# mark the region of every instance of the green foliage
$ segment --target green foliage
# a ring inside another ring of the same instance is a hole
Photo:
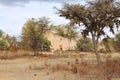
[[[46,21],[44,18],[42,22],[42,19],[37,20],[33,19],[31,19],[27,21],[24,26],[22,30],[22,41],[24,41],[27,45],[28,48],[32,49],[35,53],[36,56],[38,54],[36,53],[40,50],[41,52],[43,50],[43,46],[48,49],[50,45],[49,45],[47,40],[45,39],[44,35],[44,31],[45,31],[48,24],[46,24]],[[45,20],[45,23],[44,21]],[[43,22],[43,25],[42,23]]]
[[[25,41],[18,41],[17,44],[19,48],[23,50],[27,50],[28,49],[27,45]]]
[[[120,41],[120,33],[119,33],[115,35],[116,40],[119,41]]]
[[[75,28],[72,26],[68,24],[66,25],[62,25],[56,26],[54,27],[58,35],[59,35],[66,38],[71,39],[77,37],[77,33]]]
[[[59,26],[55,26],[57,27],[55,28],[57,32],[57,34],[63,37],[66,37],[66,35],[64,31],[63,27]]]
[[[1,50],[5,50],[8,49],[9,45],[6,39],[2,39],[1,37],[0,42],[0,48]]]
[[[37,23],[37,21],[36,23],[34,19],[32,19],[28,21],[23,28],[22,38],[24,42],[25,41],[27,43],[28,47],[29,47],[34,50],[38,50],[39,48],[40,47],[41,47],[40,43],[42,42],[43,38],[43,34],[41,34],[41,30]]]
[[[120,24],[120,18],[119,20],[120,14],[120,2],[116,3],[115,0],[95,0],[93,1],[88,1],[86,5],[74,4],[64,4],[63,8],[61,9],[57,9],[60,16],[66,17],[65,18],[70,20],[70,22],[74,25],[78,24],[80,27],[85,28],[82,31],[82,33],[83,37],[87,37],[90,33],[91,34],[93,42],[94,47],[94,51],[95,51],[98,62],[99,65],[101,62],[100,56],[98,52],[98,42],[100,37],[104,35],[106,36],[104,37],[108,37],[108,36],[105,31],[106,26],[110,31],[111,32],[114,34],[114,27],[119,28]]]
[[[45,33],[47,29],[51,28],[50,27],[50,22],[49,18],[45,17],[41,17],[36,21],[38,25],[39,25],[42,32]]]
[[[63,8],[60,10],[58,9],[60,16],[66,17],[65,18],[70,20],[72,24],[79,24],[81,28],[84,24],[84,28],[82,32],[82,34],[85,38],[90,33],[96,37],[98,37],[98,38],[103,35],[106,35],[105,32],[104,28],[107,27],[109,28],[110,32],[114,33],[114,28],[115,24],[117,28],[119,27],[120,23],[119,24],[120,20],[117,18],[120,17],[120,9],[119,5],[114,3],[115,0],[106,0],[108,1],[104,0],[98,0],[96,1],[87,2],[89,3],[87,5],[73,4],[64,4]],[[82,26],[81,24],[82,22]]]
[[[105,46],[104,47],[103,50],[104,48],[103,52],[108,51],[120,51],[120,33],[116,34],[114,38],[110,38],[108,39],[106,38],[101,41],[101,45]]]
[[[101,42],[101,46],[102,44],[105,48],[105,50],[103,49],[102,48],[101,52],[108,51],[112,51],[110,49],[110,43],[111,43],[110,39],[104,38]],[[102,50],[103,50],[104,51],[102,51]]]
[[[80,51],[92,51],[93,46],[92,45],[91,39],[87,38],[83,39],[82,37],[77,43],[77,49]]]
[[[119,33],[117,34],[116,34],[114,42],[114,46],[117,51],[120,51],[120,33]]]
[[[9,43],[8,42],[4,37],[4,33],[1,29],[0,32],[0,50],[5,50],[9,48]]]
[[[17,45],[17,37],[13,36],[11,36],[7,35],[10,37],[7,37],[7,41],[8,41],[10,46],[12,46],[16,47]]]
[[[51,42],[49,40],[45,39],[44,41],[43,48],[44,51],[50,51]]]
[[[106,49],[103,48],[99,49],[100,54],[101,53],[104,53],[106,51],[104,50]]]

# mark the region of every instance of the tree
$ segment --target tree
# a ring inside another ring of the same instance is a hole
[[[98,64],[101,64],[101,60],[100,56],[98,52],[98,44],[99,38],[103,35],[107,35],[104,37],[108,37],[108,36],[105,32],[105,28],[108,28],[114,35],[114,27],[116,26],[118,28],[120,24],[120,18],[119,20],[120,14],[120,3],[115,2],[115,0],[97,0],[88,2],[87,3],[86,5],[74,4],[64,4],[63,8],[61,9],[56,9],[58,10],[58,14],[61,16],[67,18],[65,19],[69,19],[72,24],[77,24],[81,27],[85,27],[84,28],[82,31],[82,35],[85,37],[89,35],[90,34],[91,34],[94,47],[94,50],[96,54]]]
[[[71,44],[71,39],[75,39],[74,40],[78,37],[78,33],[76,32],[76,28],[73,26],[69,24],[65,25],[59,25],[54,27],[54,28],[56,31],[57,35],[67,38],[69,42],[69,46],[73,44]],[[69,47],[69,50],[71,50],[71,47]]]
[[[8,42],[10,47],[9,48],[10,51],[14,51],[14,52],[19,50],[20,49],[19,42],[20,39],[19,38],[21,37],[17,36],[11,36],[8,34],[6,34],[6,39]]]
[[[78,32],[77,34],[76,29],[73,25],[67,24],[66,27],[66,37],[70,40],[77,37],[78,36]]]
[[[17,37],[14,36],[10,36],[7,33],[6,38],[8,41],[10,45],[10,46],[17,46]],[[8,37],[9,36],[9,37]]]
[[[50,47],[51,43],[49,40],[48,41],[46,37],[43,44],[43,50],[46,51],[50,51]]]
[[[41,45],[40,44],[43,39],[43,34],[41,33],[41,29],[40,28],[35,20],[36,19],[31,19],[29,20],[28,20],[25,24],[23,28],[22,35],[22,40],[27,43],[27,44],[29,47],[30,48],[34,51],[34,55],[37,55],[38,54],[38,50],[41,49]]]
[[[22,41],[24,41],[27,45],[27,46],[33,50],[34,51],[34,55],[37,55],[39,50],[41,51],[42,54],[43,47],[46,41],[47,41],[44,36],[44,31],[47,29],[45,28],[49,26],[46,24],[49,24],[45,22],[47,22],[47,19],[40,18],[39,20],[33,19],[28,20],[23,27],[22,32]]]
[[[56,31],[57,35],[64,37],[66,37],[66,34],[64,30],[66,28],[62,26],[65,26],[63,25],[57,25],[59,26],[55,26],[52,28]]]
[[[40,17],[37,21],[38,25],[42,27],[40,27],[43,34],[44,33],[50,28],[50,22],[49,18],[45,17]]]
[[[76,38],[78,33],[77,33],[75,28],[69,24],[65,25],[62,25],[54,26],[54,30],[56,30],[57,34],[63,37],[67,38],[71,40],[72,38]]]
[[[1,29],[0,31],[0,49],[3,50],[8,49],[9,45],[9,44],[5,38],[3,36],[4,33]]]
[[[0,50],[4,50],[8,49],[9,45],[9,44],[6,39],[0,39]]]

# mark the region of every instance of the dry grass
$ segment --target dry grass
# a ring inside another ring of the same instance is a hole
[[[103,64],[99,66],[93,65],[89,65],[86,63],[84,63],[80,64],[76,62],[75,64],[70,64],[70,62],[69,62],[65,64],[57,64],[53,66],[52,67],[52,72],[61,71],[65,71],[75,74],[79,74],[82,78],[83,76],[85,80],[87,80],[89,77],[89,80],[112,80],[112,78],[120,78],[120,57],[116,57],[118,58],[107,60],[106,62],[102,63]],[[75,61],[77,61],[76,59]]]
[[[107,60],[106,58],[106,61],[101,64],[103,65],[98,66],[94,64],[88,64],[88,63],[83,61],[82,63],[78,60],[80,59],[75,58],[77,59],[74,59],[74,63],[72,62],[68,62],[70,61],[62,63],[57,63],[53,65],[51,65],[45,62],[43,68],[34,67],[36,68],[33,68],[39,70],[44,69],[48,69],[52,71],[50,72],[51,71],[47,72],[47,76],[48,75],[55,73],[60,72],[65,72],[67,73],[65,73],[64,73],[64,77],[65,76],[67,75],[65,74],[68,73],[75,75],[73,76],[79,75],[79,76],[78,80],[80,79],[80,80],[84,79],[82,80],[112,80],[113,78],[118,79],[120,79],[120,57],[118,57],[110,58],[109,55]],[[70,79],[66,79],[66,77],[64,78],[64,80],[68,80]]]
[[[15,52],[7,51],[0,51],[0,59],[5,59],[3,60],[7,59],[11,60],[10,59],[22,58],[21,57],[23,58],[24,57],[35,57],[33,55],[35,54],[31,51],[19,51]],[[68,53],[70,52],[67,53],[63,52],[65,53],[56,54],[49,52],[45,53],[47,52],[42,52],[42,55],[41,53],[37,55],[37,57],[46,58],[55,58],[53,59],[58,58],[68,58],[72,57],[73,58],[77,58],[75,57],[81,58],[87,55],[88,54],[80,54]],[[48,54],[47,55],[47,53],[48,53]]]
[[[35,57],[33,56],[34,54],[34,53],[30,51],[20,51],[16,52],[4,51],[0,51],[0,59],[7,60],[9,60],[18,58],[31,57]],[[39,57],[44,58],[47,57],[55,57],[51,54],[40,54],[36,56]],[[57,57],[57,56],[56,55],[56,57]]]
[[[17,80],[107,80],[120,79],[120,55],[117,54],[118,57],[110,55],[106,55],[102,54],[102,57],[104,60],[102,64],[103,65],[97,66],[96,63],[96,59],[94,54],[92,52],[91,54],[87,53],[66,53],[57,54],[53,55],[54,54],[48,54],[44,53],[37,56],[33,56],[33,54],[31,51],[9,52],[8,52],[4,51],[6,52],[1,52],[0,57],[1,60],[2,58],[2,61],[0,65],[0,72],[1,72],[0,76],[4,74],[5,78],[7,76],[6,74],[10,75],[7,77],[10,77],[17,78]],[[27,77],[25,78],[27,79],[22,79],[22,77],[21,76]],[[10,70],[11,71],[13,72],[12,76],[9,74],[11,74]],[[3,79],[4,80],[7,78]],[[11,78],[10,80],[12,80]],[[5,67],[7,68],[4,68]],[[14,77],[13,76],[14,74]]]
[[[27,51],[14,52],[6,51],[0,51],[0,59],[13,59],[26,56],[29,56],[31,52]]]

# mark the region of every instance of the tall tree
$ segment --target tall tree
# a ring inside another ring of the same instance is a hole
[[[96,55],[98,64],[101,64],[101,60],[100,56],[98,52],[98,43],[99,39],[102,35],[106,35],[107,38],[108,36],[105,31],[105,28],[108,28],[114,35],[114,27],[117,27],[118,28],[120,24],[120,2],[115,2],[115,0],[95,0],[93,1],[87,2],[87,4],[86,5],[74,4],[64,4],[63,8],[61,9],[56,9],[58,10],[58,14],[63,17],[65,17],[65,18],[70,20],[72,24],[77,24],[81,27],[85,27],[84,28],[82,31],[82,35],[85,37],[89,35],[90,34],[91,34],[94,47],[94,48]]]

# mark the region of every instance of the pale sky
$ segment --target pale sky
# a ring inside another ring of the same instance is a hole
[[[0,0],[0,30],[1,28],[4,32],[9,34],[10,35],[19,35],[21,34],[21,30],[24,24],[28,19],[33,18],[38,18],[44,16],[49,17],[53,24],[64,24],[68,23],[68,20],[64,19],[66,18],[61,17],[60,18],[58,14],[55,13],[57,12],[54,8],[54,7],[61,8],[63,3],[63,2],[76,3],[84,4],[84,1],[86,0]]]
[[[51,19],[49,20],[51,20],[53,24],[66,24],[70,21],[67,20],[63,17],[59,17],[59,15],[55,13],[57,12],[56,8],[55,10],[54,7],[61,8],[64,2],[68,3],[72,3],[79,4],[77,3],[84,4],[85,4],[85,0],[0,0],[0,30],[1,28],[4,32],[9,34],[10,35],[14,35],[16,36],[21,35],[21,30],[24,24],[28,19],[33,18],[37,18],[45,16],[49,18]],[[105,31],[111,36],[112,36],[114,35],[108,32],[110,31]]]

